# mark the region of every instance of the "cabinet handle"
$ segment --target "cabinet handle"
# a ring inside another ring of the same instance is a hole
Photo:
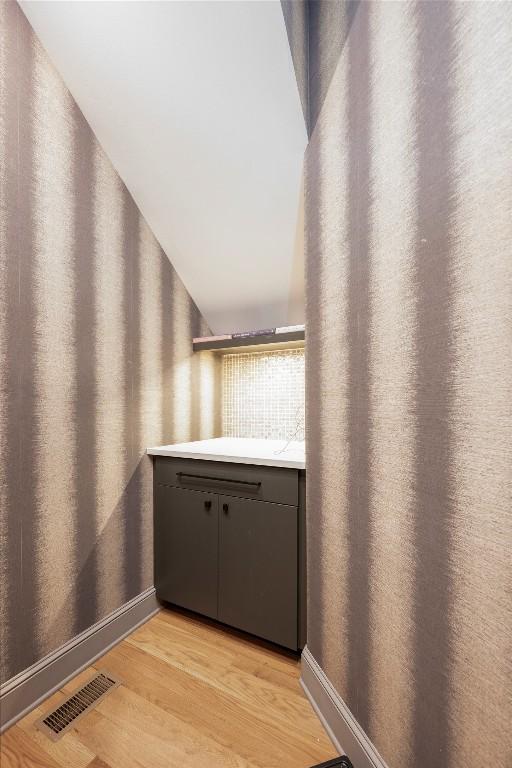
[[[226,478],[195,474],[183,472],[176,472],[176,476],[182,481],[187,482],[203,482],[214,483],[222,485],[245,486],[253,486],[258,490],[262,485],[261,481],[250,481]]]
[[[223,512],[227,514],[229,510],[229,505],[227,503],[223,503]]]
[[[206,510],[210,510],[212,506],[212,501],[210,500],[206,500],[204,503],[205,508]]]

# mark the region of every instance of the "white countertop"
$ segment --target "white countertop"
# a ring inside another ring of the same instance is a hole
[[[272,440],[222,437],[213,439],[160,446],[147,448],[147,453],[151,455],[166,456],[259,465],[305,469],[305,443],[296,441],[288,443],[284,440]]]

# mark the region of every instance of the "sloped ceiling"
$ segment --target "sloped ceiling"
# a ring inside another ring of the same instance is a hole
[[[303,321],[301,210],[301,177],[306,130],[280,3],[274,2],[104,2],[53,2],[21,1],[21,6],[83,112],[212,329],[217,332],[265,327]]]

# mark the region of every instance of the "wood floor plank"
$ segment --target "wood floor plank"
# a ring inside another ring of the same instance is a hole
[[[86,735],[82,735],[85,743],[97,753],[99,757],[114,765],[142,765],[146,754],[151,754],[152,765],[156,768],[202,768],[205,764],[212,768],[247,768],[247,762],[231,751],[223,747],[196,728],[190,726],[159,707],[142,698],[125,686],[120,686],[95,709],[101,717],[93,728],[89,728]],[[77,724],[77,730],[81,733],[83,720]]]
[[[256,707],[243,706],[235,697],[223,693],[177,669],[173,669],[158,659],[148,660],[146,654],[136,648],[125,645],[113,649],[106,658],[114,674],[120,674],[124,670],[127,684],[141,696],[182,720],[194,726],[243,757],[252,765],[264,768],[297,768],[312,764],[319,755],[328,758],[332,753],[332,747],[325,736],[325,749],[322,754],[321,743],[305,736],[302,721],[297,721],[294,728],[285,728],[278,722],[261,716]]]
[[[200,619],[192,615],[184,614],[169,610],[160,612],[155,618],[155,624],[163,623],[174,628],[199,637],[204,637],[206,626],[208,630],[208,639],[210,644],[215,647],[224,647],[235,652],[238,657],[243,656],[256,660],[268,662],[273,668],[280,669],[286,672],[292,677],[296,677],[300,664],[299,655],[286,651],[276,651],[276,646],[253,638],[247,635],[230,630],[222,625],[213,622],[206,624]]]
[[[67,684],[41,707],[28,715],[3,736],[0,751],[2,768],[170,768],[271,768],[304,768],[334,757],[334,750],[299,686],[300,668],[298,658],[215,625],[180,613],[162,610],[159,614]],[[33,726],[37,718],[85,683],[101,668],[109,671],[123,682],[56,743],[50,741]]]
[[[2,735],[0,739],[0,762],[1,768],[60,768],[60,765],[34,742],[17,724]]]
[[[66,737],[58,742],[53,742],[46,735],[36,728],[35,723],[63,701],[66,697],[63,692],[59,692],[23,718],[18,725],[45,754],[49,756],[63,768],[86,768],[96,756],[79,741],[73,731],[69,732]]]
[[[237,666],[265,679],[272,680],[282,687],[287,687],[296,692],[297,679],[300,674],[300,661],[297,655],[284,652],[276,652],[276,648],[270,648],[268,644],[256,643],[246,637],[236,635],[219,626],[211,625],[208,637],[209,644],[216,648],[222,648],[234,654]],[[157,617],[157,625],[161,622],[170,627],[181,635],[200,637],[204,636],[204,628],[197,619],[186,617],[181,614],[163,610]]]
[[[213,654],[206,635],[199,637],[174,635],[164,626],[156,622],[150,622],[129,638],[128,642],[149,654],[199,679],[220,691],[233,695],[241,702],[256,706],[263,712],[281,721],[288,727],[293,728],[295,723],[311,711],[298,682],[299,673],[297,669],[296,689],[292,692],[262,678],[257,678],[238,668],[236,652],[217,648]],[[305,729],[313,722],[314,733],[317,733],[317,721],[304,722]]]

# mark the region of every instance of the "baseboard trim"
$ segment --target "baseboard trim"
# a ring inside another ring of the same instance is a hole
[[[388,768],[386,764],[344,702],[336,691],[315,659],[306,646],[302,654],[301,663],[301,684],[307,696],[323,726],[340,755],[347,754],[355,768]]]
[[[92,663],[161,609],[155,594],[155,588],[151,587],[116,610],[103,619],[75,637],[63,646],[8,681],[0,689],[0,734],[65,684],[70,679]]]

